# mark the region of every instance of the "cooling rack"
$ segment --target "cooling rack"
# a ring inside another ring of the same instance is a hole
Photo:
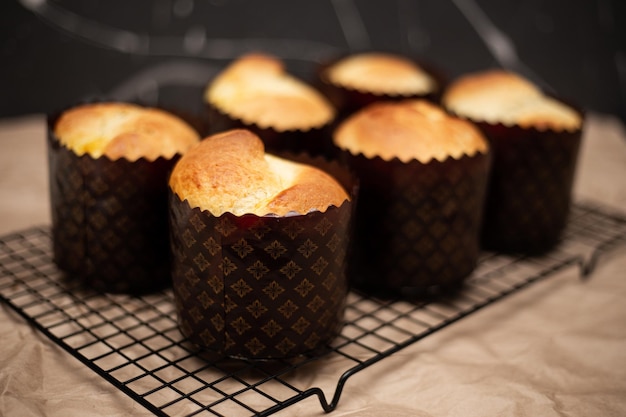
[[[509,256],[495,253],[483,253],[476,269],[461,292],[443,299],[415,302],[376,299],[354,292],[349,295],[344,329],[332,344],[316,354],[283,361],[257,362],[218,358],[196,350],[179,334],[171,293],[167,291],[142,297],[103,294],[87,291],[64,279],[51,260],[51,245],[49,227],[36,227],[0,238],[0,298],[28,322],[85,365],[156,415],[163,416],[196,416],[271,415],[309,397],[317,396],[322,410],[329,412],[336,409],[346,383],[350,377],[431,334],[533,283],[546,278],[567,267],[579,266],[582,279],[588,277],[600,258],[626,245],[626,215],[589,203],[578,203],[573,207],[562,244],[547,255],[540,257]],[[334,392],[328,398],[314,377],[317,373],[331,369],[337,370]],[[309,381],[305,387],[297,385],[302,379]],[[294,378],[308,372],[310,378]]]

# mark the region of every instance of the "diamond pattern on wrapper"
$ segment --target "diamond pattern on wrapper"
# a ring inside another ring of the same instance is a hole
[[[479,255],[479,236],[490,164],[490,154],[479,154],[470,157],[465,155],[459,159],[449,158],[442,162],[434,160],[425,164],[415,161],[404,163],[398,160],[385,161],[380,158],[367,159],[362,155],[353,155],[344,151],[342,155],[361,177],[361,185],[356,213],[354,254],[350,262],[350,276],[354,285],[364,291],[378,295],[427,296],[432,293],[456,289],[473,270]]]
[[[493,125],[486,123],[477,123],[491,142],[494,153],[493,165],[486,205],[482,240],[484,247],[491,250],[519,252],[532,254],[545,252],[556,245],[566,224],[571,200],[571,193],[581,139],[582,130],[570,132],[542,131],[534,129],[524,129],[518,126]]]
[[[341,328],[348,286],[346,273],[347,249],[350,240],[352,205],[348,202],[339,207],[331,207],[324,213],[314,212],[303,215],[279,217],[246,215],[237,217],[229,213],[216,217],[205,211],[193,208],[170,192],[170,213],[173,261],[173,287],[181,330],[190,341],[204,348],[227,356],[260,359],[292,357],[319,348],[337,335]],[[201,311],[204,318],[200,321],[195,320],[197,310]],[[189,276],[198,278],[191,289]],[[205,295],[198,297],[187,297],[188,292]],[[207,262],[195,262],[202,258]],[[199,222],[205,226],[198,228]]]
[[[145,293],[161,289],[170,284],[167,203],[167,174],[178,157],[169,160],[162,158],[152,161],[141,159],[133,162],[123,159],[112,161],[105,157],[94,159],[87,155],[79,156],[59,143],[51,131],[56,118],[50,117],[48,121],[48,147],[49,177],[54,261],[69,277],[78,279],[88,287],[107,292]]]

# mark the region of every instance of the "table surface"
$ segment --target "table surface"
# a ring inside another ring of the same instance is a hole
[[[589,281],[581,281],[577,268],[567,268],[544,282],[537,283],[442,330],[397,353],[348,380],[337,409],[330,415],[341,416],[570,416],[626,416],[626,251],[622,248],[602,260]],[[149,411],[86,367],[28,324],[3,303],[0,312],[0,416],[103,416],[152,415]],[[0,236],[33,226],[50,224],[44,115],[32,116],[0,121]],[[626,214],[626,131],[620,122],[607,115],[589,114],[586,125],[574,190],[575,200],[596,202]],[[316,398],[309,398],[276,415],[318,416],[323,413]],[[331,394],[337,379],[328,377]],[[323,381],[325,375],[315,375]]]

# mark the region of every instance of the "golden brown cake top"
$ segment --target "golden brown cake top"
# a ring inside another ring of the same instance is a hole
[[[539,129],[572,130],[580,129],[582,122],[581,114],[559,101],[547,96],[537,87],[526,79],[514,73],[502,70],[489,70],[465,75],[453,82],[446,91],[442,100],[444,107],[459,115],[479,121],[485,121],[491,123],[502,123],[506,125],[518,125],[525,128],[534,127]]]
[[[177,154],[182,154],[191,146],[199,141],[200,137],[194,129],[180,118],[162,110],[125,103],[110,102],[82,105],[66,110],[57,121],[54,127],[54,134],[61,143],[78,155],[88,154],[94,158],[105,156],[112,160],[123,158],[134,161],[142,157],[152,161],[159,157],[170,158]]]
[[[235,129],[210,136],[186,153],[177,163],[170,177],[170,186],[181,200],[187,200],[191,207],[198,207],[203,210],[207,210],[216,216],[228,212],[238,215],[250,213],[262,216],[269,214],[283,216],[290,212],[302,214],[317,210],[323,212],[330,206],[339,206],[349,198],[343,187],[332,177],[323,171],[309,165],[294,162],[265,153],[263,142],[256,135],[245,129]]]
[[[336,129],[333,139],[335,145],[354,154],[360,153],[369,158],[378,156],[385,160],[396,158],[404,162],[415,160],[426,163],[434,159],[442,161],[450,157],[458,159],[464,155],[472,156],[478,152],[485,153],[488,149],[487,141],[479,130],[471,123],[452,116],[436,105],[424,100],[406,100],[401,102],[380,102],[372,104],[349,117]]]
[[[312,128],[319,128],[331,122],[335,115],[335,110],[328,100],[314,88],[287,73],[282,62],[271,56],[260,54],[247,54],[234,61],[221,72],[205,89],[205,100],[227,115],[239,119],[248,124],[255,124],[262,128],[272,128],[277,131],[298,130],[306,131]]]
[[[370,52],[351,55],[336,62],[325,71],[325,76],[331,83],[351,89],[380,95],[401,96],[429,94],[437,89],[436,81],[422,68],[414,62],[404,57],[387,53]]]

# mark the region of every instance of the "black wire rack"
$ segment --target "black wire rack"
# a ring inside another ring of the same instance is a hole
[[[257,362],[218,358],[196,350],[180,334],[170,291],[138,297],[90,292],[64,279],[52,261],[49,227],[36,227],[0,238],[0,298],[28,322],[85,365],[156,415],[163,416],[194,416],[271,415],[309,397],[317,396],[323,411],[330,412],[337,407],[347,380],[355,374],[433,333],[533,283],[551,276],[564,268],[579,266],[581,278],[588,277],[600,258],[626,245],[626,216],[589,203],[578,203],[573,207],[562,244],[547,255],[536,257],[511,256],[493,253],[483,253],[476,269],[461,292],[444,299],[416,302],[376,299],[354,292],[349,295],[344,329],[336,340],[321,353],[290,360]],[[330,369],[337,372],[333,396],[328,398],[314,377],[322,370],[326,375]],[[308,372],[309,378],[300,378]],[[304,387],[297,384],[307,381]]]

